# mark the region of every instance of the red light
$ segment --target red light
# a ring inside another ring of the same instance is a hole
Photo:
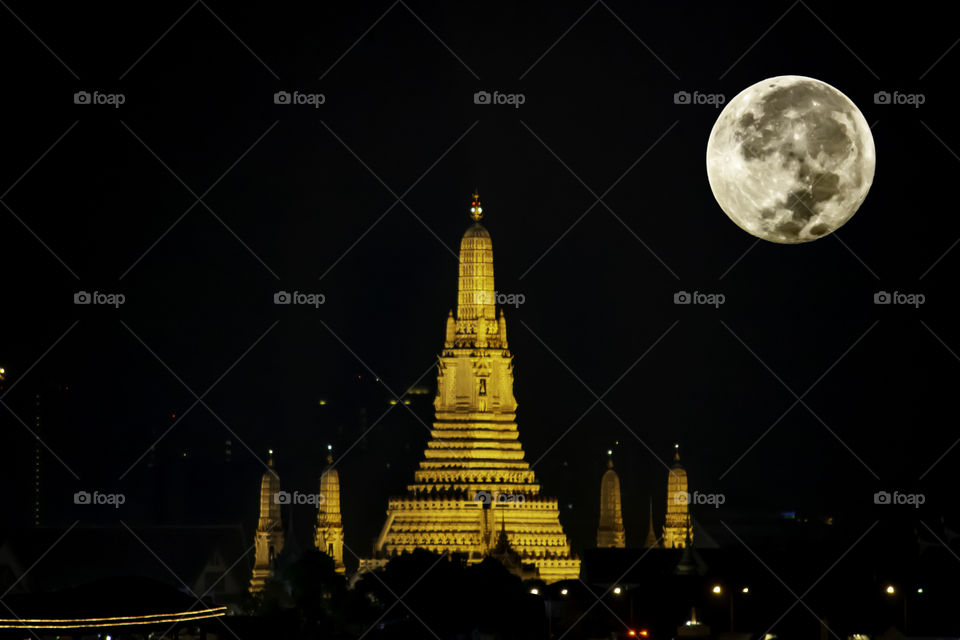
[[[637,634],[636,631],[635,631],[631,629],[631,630],[628,631],[628,636],[631,637],[636,637]]]
[[[649,632],[645,629],[644,629],[640,631],[640,636],[644,637],[648,637],[649,636]]]

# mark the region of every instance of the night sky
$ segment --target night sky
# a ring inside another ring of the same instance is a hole
[[[830,516],[860,532],[877,518],[955,516],[956,420],[960,340],[954,305],[960,225],[951,196],[960,164],[955,84],[960,65],[956,23],[936,5],[834,5],[827,3],[671,3],[669,7],[600,0],[573,4],[435,6],[423,3],[236,6],[226,3],[46,7],[14,1],[0,11],[0,48],[5,68],[0,238],[4,282],[0,360],[8,375],[3,402],[32,428],[36,392],[51,416],[42,420],[44,525],[94,522],[255,524],[261,460],[272,446],[285,489],[313,491],[330,442],[338,455],[347,545],[364,554],[382,525],[387,497],[403,492],[425,447],[445,318],[456,303],[458,249],[473,188],[479,189],[493,242],[497,290],[525,296],[524,305],[505,308],[515,369],[520,438],[577,551],[595,544],[600,476],[610,447],[621,476],[628,544],[642,544],[649,496],[662,514],[669,456],[678,441],[693,490],[724,493],[726,505],[694,513],[705,522],[784,511]],[[858,213],[835,235],[795,247],[756,241],[726,218],[711,194],[705,171],[705,145],[719,108],[674,103],[678,90],[732,96],[760,79],[787,74],[812,76],[837,87],[855,102],[873,128],[878,160],[874,184]],[[8,524],[30,524],[33,436],[1,407]],[[124,492],[123,508],[76,509],[71,494],[79,489]],[[926,493],[920,512],[873,505],[876,490]],[[724,294],[721,308],[673,305],[679,290]],[[920,308],[874,305],[878,290],[925,294]],[[124,294],[121,308],[74,305],[77,291]],[[324,294],[321,307],[273,305],[280,290]],[[73,104],[77,91],[123,94],[122,106]],[[324,94],[321,106],[274,104],[277,91]],[[878,91],[924,95],[920,107],[873,103]],[[477,91],[523,94],[523,105],[474,104]],[[416,384],[431,392],[391,408],[387,400]],[[305,506],[294,514],[305,545],[313,512]]]

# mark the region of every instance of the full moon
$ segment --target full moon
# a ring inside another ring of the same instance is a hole
[[[708,179],[714,196],[722,209],[733,222],[752,235],[772,242],[790,244],[816,240],[834,231],[850,219],[864,200],[872,183],[875,169],[875,149],[871,131],[863,115],[853,102],[837,89],[816,79],[800,76],[778,76],[757,83],[740,92],[721,112],[710,134],[706,157]]]

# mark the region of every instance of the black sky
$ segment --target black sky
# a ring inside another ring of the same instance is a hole
[[[5,400],[29,425],[31,393],[69,383],[69,399],[44,439],[80,481],[46,453],[48,525],[90,520],[253,522],[260,466],[253,458],[274,447],[285,486],[308,491],[322,468],[327,442],[345,453],[361,433],[354,412],[366,404],[370,426],[388,409],[389,392],[436,381],[430,364],[442,346],[444,319],[455,303],[457,250],[471,190],[479,187],[494,248],[498,291],[525,295],[525,305],[505,309],[516,369],[521,439],[547,493],[559,497],[563,522],[579,549],[593,543],[604,454],[617,440],[629,542],[643,541],[648,495],[662,502],[671,445],[680,441],[693,488],[727,495],[726,513],[797,510],[855,520],[878,516],[871,497],[878,489],[927,492],[929,517],[951,512],[957,449],[935,463],[957,440],[954,415],[960,344],[954,301],[960,227],[952,197],[960,137],[954,113],[959,56],[956,24],[938,5],[834,5],[827,3],[674,3],[657,5],[604,2],[525,5],[338,4],[237,6],[221,3],[48,7],[17,1],[0,13],[0,53],[5,61],[3,147],[0,165],[0,239],[4,284],[0,361],[17,385]],[[718,109],[673,103],[676,91],[734,94],[765,77],[809,75],[837,87],[856,103],[874,128],[878,171],[861,211],[835,235],[800,247],[757,242],[730,222],[712,198],[704,167],[705,144]],[[387,496],[401,492],[410,479],[428,433],[411,414],[396,406],[340,462],[348,545],[365,552],[382,523]],[[31,435],[6,411],[2,423],[14,514],[30,490]],[[77,488],[115,488],[130,496],[124,512],[75,512],[69,500]],[[721,309],[675,306],[676,290],[724,293]],[[275,290],[324,293],[322,308],[274,306]],[[73,305],[76,290],[124,293],[121,309]],[[878,290],[926,294],[920,309],[873,305]],[[156,474],[135,462],[196,398],[215,387],[157,445]],[[325,94],[321,108],[273,104],[276,91]],[[123,93],[121,108],[73,104],[74,92]],[[480,90],[524,94],[522,107],[473,104]],[[924,94],[922,107],[873,104],[877,91]],[[410,405],[429,423],[429,400]],[[232,439],[232,463],[222,464],[226,438]]]

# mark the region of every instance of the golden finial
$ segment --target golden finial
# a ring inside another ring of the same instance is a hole
[[[270,448],[268,451],[268,466],[272,468],[274,467],[274,463],[273,456],[274,451]]]
[[[674,448],[675,446],[675,455],[674,459],[675,461],[679,461],[680,460],[679,453],[679,444],[675,442]]]
[[[472,201],[470,209],[470,213],[471,217],[474,221],[479,221],[482,217],[482,208],[480,198],[476,189],[472,197]]]

